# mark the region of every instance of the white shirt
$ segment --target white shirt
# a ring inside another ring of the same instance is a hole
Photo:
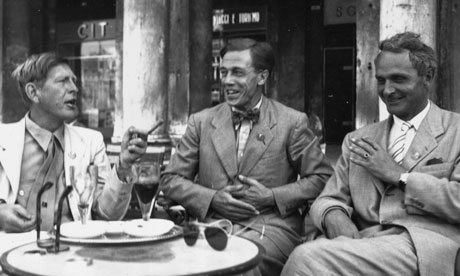
[[[426,107],[419,113],[409,121],[408,121],[412,126],[408,131],[406,135],[404,149],[402,154],[405,156],[415,136],[416,132],[419,128],[423,120],[426,117],[431,105],[429,100]],[[394,115],[393,116],[393,125],[390,131],[389,137],[389,141],[388,145],[392,145],[395,139],[401,135],[401,127],[404,121]]]

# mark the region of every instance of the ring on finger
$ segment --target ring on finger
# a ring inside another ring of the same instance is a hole
[[[369,153],[366,153],[362,156],[366,159],[370,156]]]

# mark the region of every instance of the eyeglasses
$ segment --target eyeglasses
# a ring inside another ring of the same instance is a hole
[[[225,249],[227,245],[228,239],[228,235],[232,234],[233,227],[232,223],[226,219],[222,219],[208,224],[195,221],[185,223],[183,230],[185,243],[189,246],[193,246],[197,241],[199,236],[204,234],[204,236],[211,247],[216,250],[221,251]]]
[[[197,241],[200,235],[205,237],[208,243],[212,248],[216,250],[221,251],[225,249],[227,245],[229,237],[238,235],[254,224],[258,220],[256,219],[251,222],[233,234],[233,225],[231,221],[227,219],[222,219],[209,223],[201,223],[197,221],[186,222],[183,228],[183,234],[185,243],[189,246],[193,246]],[[264,233],[265,226],[264,224],[263,231]],[[261,237],[262,239],[263,232]]]

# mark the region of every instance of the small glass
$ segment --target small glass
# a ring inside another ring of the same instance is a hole
[[[160,190],[160,180],[161,164],[157,162],[144,161],[142,162],[134,163],[131,168],[131,171],[127,178],[128,182],[132,184],[134,188],[138,201],[142,214],[142,219],[147,222],[151,216],[152,210],[157,196]]]
[[[77,168],[73,166],[70,167],[71,181],[72,186],[74,190],[78,196],[78,209],[80,214],[82,225],[86,224],[88,210],[92,204],[93,198],[94,193],[97,185],[98,171],[98,167],[94,165],[90,165]]]

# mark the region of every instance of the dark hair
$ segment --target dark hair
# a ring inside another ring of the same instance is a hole
[[[26,105],[29,106],[31,100],[27,97],[25,89],[26,84],[31,82],[35,83],[38,87],[42,87],[45,81],[50,70],[56,66],[62,64],[68,65],[68,62],[64,59],[57,56],[53,53],[47,52],[45,53],[32,55],[29,57],[13,71],[12,76],[17,82],[21,97]]]
[[[416,70],[419,76],[425,76],[429,70],[432,70],[433,78],[436,74],[438,65],[435,52],[432,48],[424,43],[420,39],[420,35],[412,32],[403,32],[405,33],[400,33],[382,41],[379,46],[380,51],[387,51],[396,53],[400,53],[406,50],[409,51],[409,58],[411,63]]]
[[[269,43],[265,42],[259,42],[249,38],[235,38],[228,41],[226,45],[220,52],[220,56],[223,57],[227,52],[236,51],[241,51],[249,49],[253,67],[258,70],[267,70],[271,73],[275,64],[275,58],[273,50]]]

